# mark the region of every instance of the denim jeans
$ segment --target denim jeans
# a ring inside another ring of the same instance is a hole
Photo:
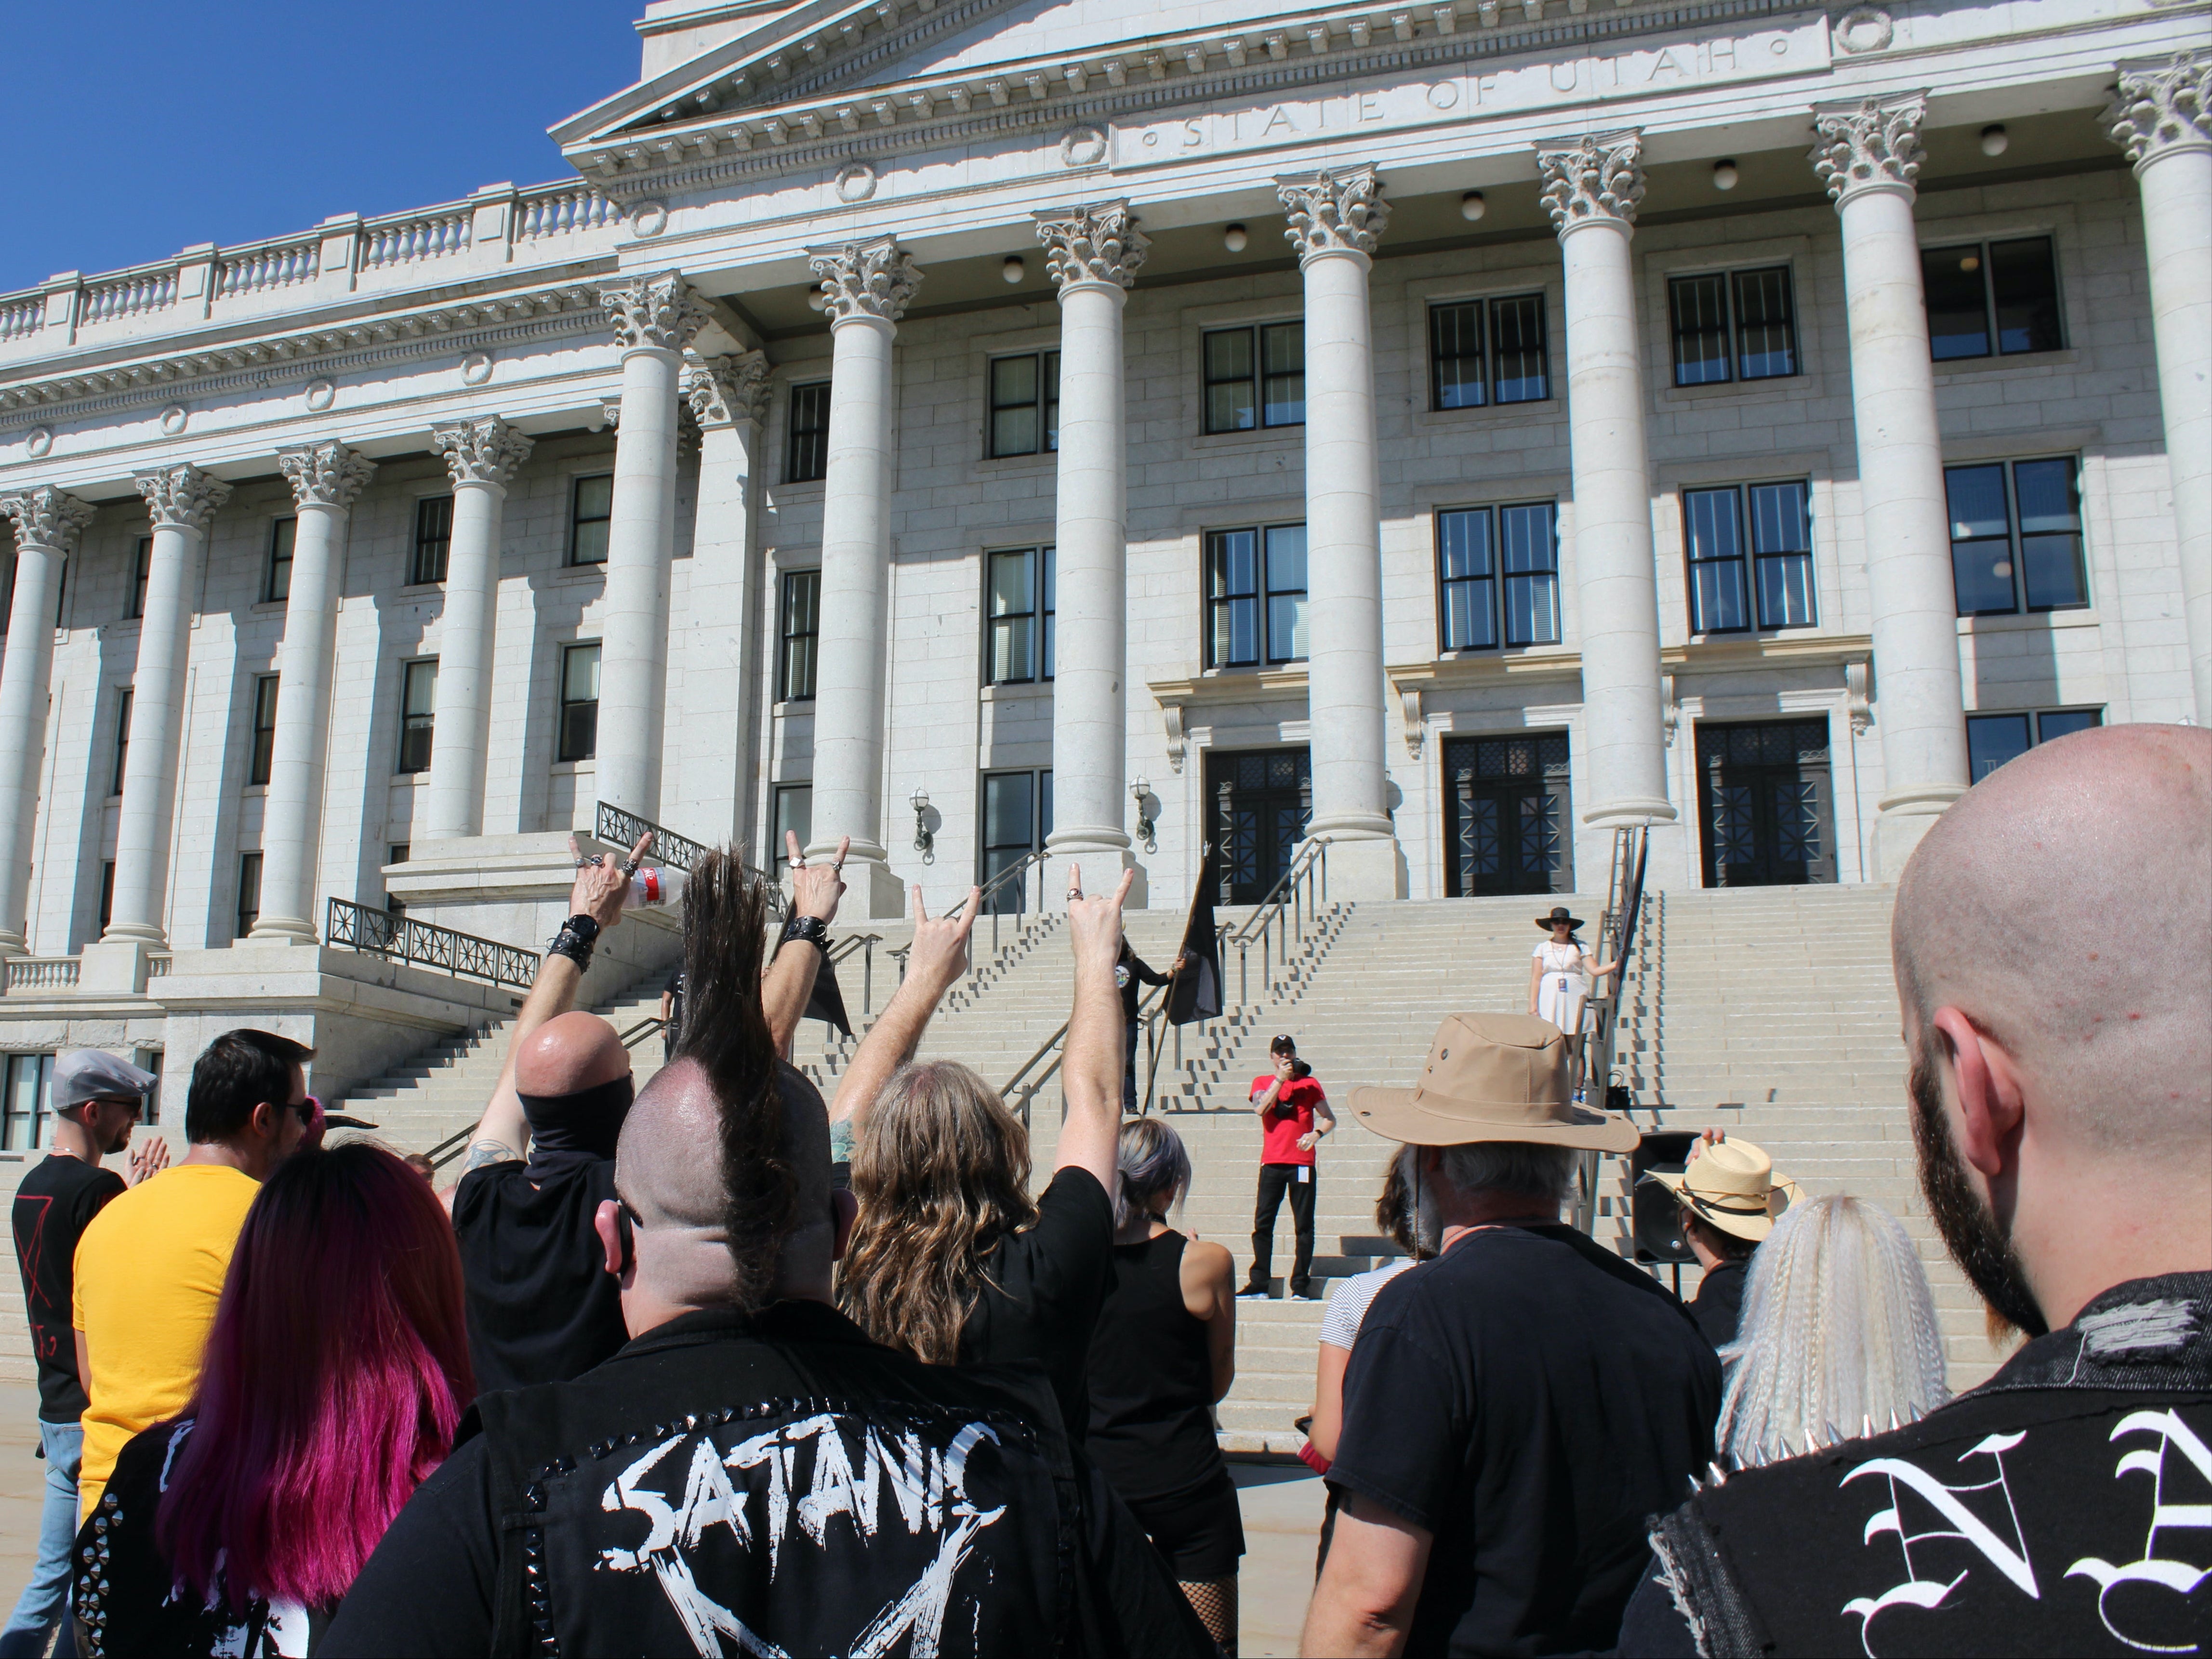
[[[40,1420],[40,1431],[47,1468],[39,1550],[31,1577],[0,1638],[0,1659],[43,1654],[48,1632],[58,1621],[62,1626],[56,1650],[57,1659],[73,1659],[76,1650],[68,1602],[71,1549],[77,1528],[78,1477],[83,1434],[79,1422],[55,1423]]]

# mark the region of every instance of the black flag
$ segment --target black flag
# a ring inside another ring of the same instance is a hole
[[[1185,966],[1175,977],[1168,993],[1167,1018],[1170,1024],[1181,1025],[1219,1016],[1223,1009],[1223,978],[1213,904],[1217,878],[1211,848],[1202,862],[1181,949]]]
[[[830,1024],[848,1037],[852,1035],[848,1018],[835,973],[834,963],[825,954],[818,965],[810,1000],[803,1017],[818,1019]]]

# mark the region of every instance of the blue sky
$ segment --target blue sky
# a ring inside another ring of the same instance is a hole
[[[48,0],[0,6],[9,68],[0,162],[0,292],[21,289],[62,270],[100,271],[165,257],[194,243],[237,244],[304,228],[333,213],[374,214],[454,199],[490,182],[534,183],[568,174],[544,128],[636,80],[642,0]]]

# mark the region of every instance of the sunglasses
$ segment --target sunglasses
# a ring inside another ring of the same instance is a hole
[[[311,1126],[323,1113],[323,1105],[318,1097],[309,1094],[303,1101],[297,1103],[287,1103],[289,1109],[299,1113],[304,1124]]]

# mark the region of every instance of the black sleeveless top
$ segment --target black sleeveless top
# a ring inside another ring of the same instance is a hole
[[[1184,1496],[1226,1473],[1212,1419],[1212,1375],[1206,1322],[1190,1315],[1184,1303],[1179,1270],[1188,1239],[1170,1231],[1146,1242],[1113,1248],[1114,1283],[1098,1320],[1089,1357],[1089,1455],[1126,1501],[1139,1503]]]

